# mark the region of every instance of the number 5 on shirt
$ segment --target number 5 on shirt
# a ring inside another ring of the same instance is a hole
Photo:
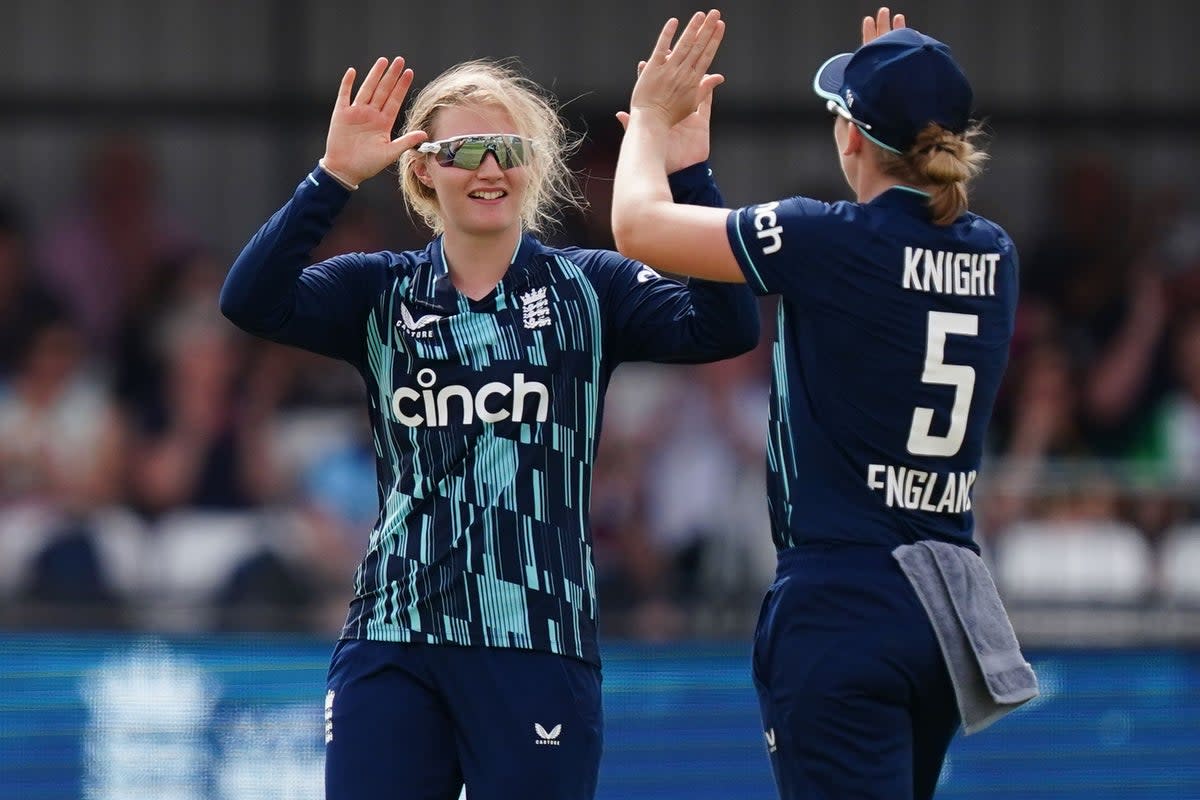
[[[953,386],[955,390],[949,429],[944,436],[930,434],[935,409],[919,406],[914,409],[907,445],[908,452],[920,456],[950,457],[958,452],[964,440],[975,382],[975,370],[971,366],[944,362],[944,354],[947,335],[978,336],[978,315],[931,311],[928,315],[928,330],[925,363],[921,379],[923,383]]]

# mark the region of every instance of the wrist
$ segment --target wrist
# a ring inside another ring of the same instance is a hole
[[[639,107],[631,107],[630,118],[631,124],[635,119],[642,125],[655,131],[670,131],[672,123],[667,113],[664,109],[652,106],[641,106]]]
[[[347,177],[344,172],[327,166],[325,158],[323,156],[318,162],[318,167],[342,186],[350,191],[356,191],[359,187],[359,183]]]

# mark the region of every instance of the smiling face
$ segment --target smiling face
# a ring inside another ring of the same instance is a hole
[[[474,236],[502,236],[520,230],[522,207],[529,181],[529,169],[523,166],[501,169],[494,154],[488,152],[478,168],[474,170],[439,165],[433,155],[425,155],[413,163],[413,170],[418,180],[436,193],[441,218],[448,233],[453,232]],[[494,133],[520,134],[509,114],[500,106],[471,104],[445,107],[438,109],[429,133],[432,140],[440,140],[462,135]]]

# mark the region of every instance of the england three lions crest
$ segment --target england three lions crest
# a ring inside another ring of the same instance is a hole
[[[523,322],[525,329],[535,329],[549,327],[551,323],[549,304],[547,296],[547,288],[544,287],[528,291],[520,295]]]

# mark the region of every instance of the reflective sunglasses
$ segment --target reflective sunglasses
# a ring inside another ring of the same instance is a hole
[[[871,130],[872,126],[852,116],[849,110],[833,100],[827,100],[826,107],[828,111],[843,118],[864,130]]]
[[[511,134],[467,134],[442,140],[422,143],[418,148],[418,152],[435,154],[435,160],[440,166],[447,167],[451,166],[471,170],[477,169],[489,152],[493,154],[502,170],[525,165],[532,156],[534,140]]]

